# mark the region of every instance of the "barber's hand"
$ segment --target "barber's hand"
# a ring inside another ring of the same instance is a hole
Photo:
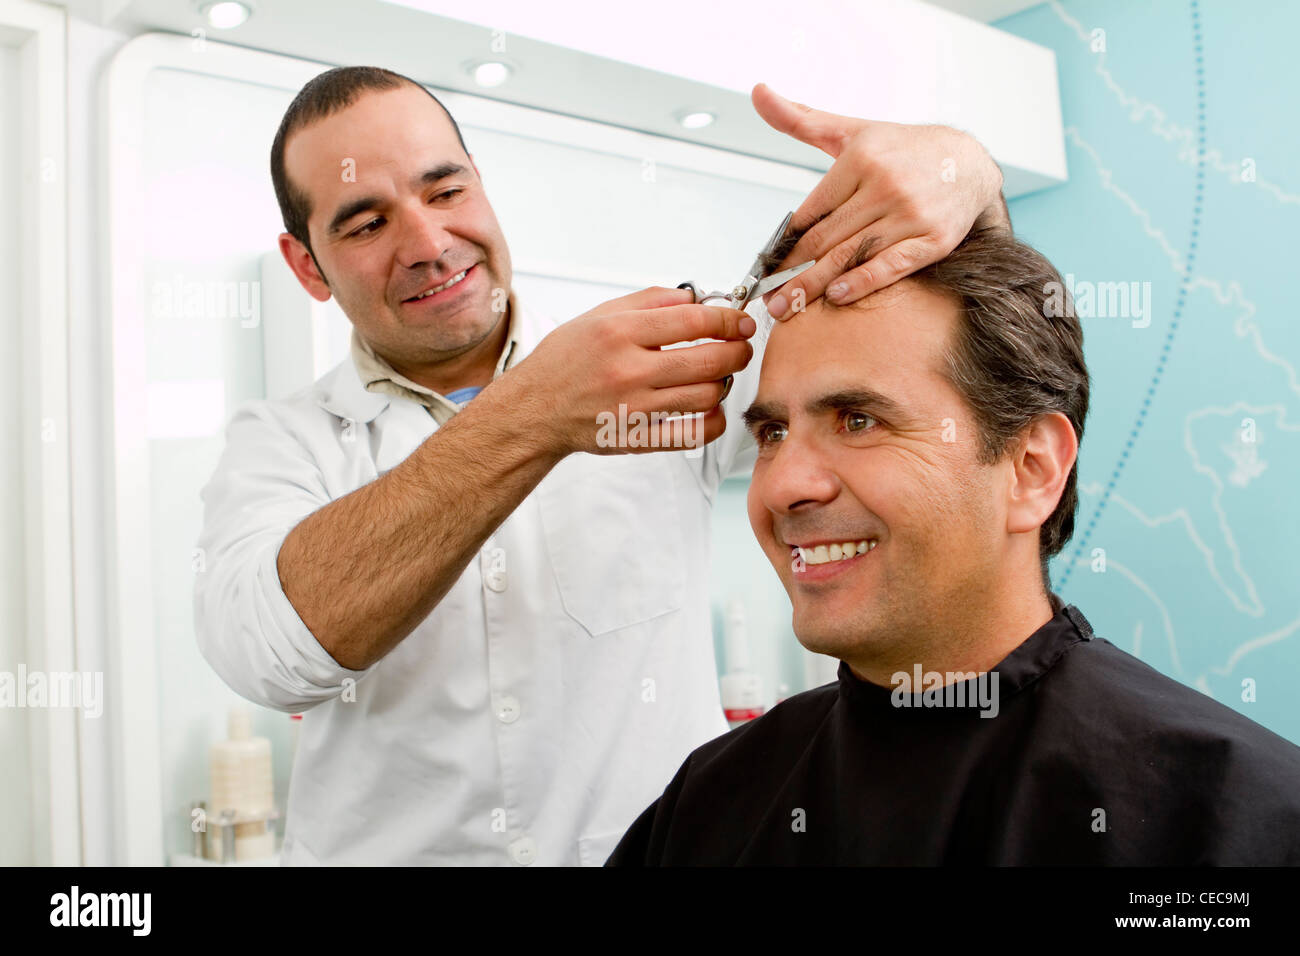
[[[1010,229],[1001,195],[1002,174],[989,154],[973,137],[949,127],[904,125],[858,119],[815,110],[782,97],[761,83],[751,92],[755,108],[769,125],[830,155],[835,163],[793,216],[791,230],[808,230],[778,269],[816,258],[818,264],[764,298],[774,318],[786,318],[791,303],[807,304],[823,294],[834,304],[848,304],[948,255],[977,221]]]
[[[649,288],[605,303],[555,329],[510,373],[525,384],[527,396],[543,410],[544,427],[552,430],[556,449],[563,453],[619,454],[699,447],[719,437],[725,429],[725,416],[720,405],[726,377],[746,367],[754,352],[747,340],[757,328],[752,317],[735,309],[695,304],[688,290]],[[655,421],[666,414],[706,413],[704,417]],[[698,339],[724,340],[670,349],[660,347]],[[638,420],[647,426],[637,430]]]

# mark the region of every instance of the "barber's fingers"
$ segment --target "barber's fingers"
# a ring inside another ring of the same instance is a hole
[[[880,220],[849,236],[821,255],[815,265],[764,298],[770,315],[779,321],[784,321],[803,309],[826,292],[828,286],[834,286],[847,273],[858,268],[876,252],[885,248],[879,230],[885,227],[885,220]]]
[[[693,294],[688,290],[663,287],[650,287],[604,302],[590,311],[585,315],[598,315],[630,311],[647,310],[693,303]]]
[[[633,452],[660,449],[688,449],[701,447],[715,440],[726,431],[726,418],[722,407],[716,404],[700,414],[688,414],[666,419],[657,417],[648,428],[646,443],[638,446],[629,440],[623,450]]]
[[[719,407],[726,389],[724,382],[704,382],[654,390],[649,403],[656,411],[672,415],[705,413]]]
[[[628,413],[627,420],[615,437],[612,433],[597,441],[589,451],[604,455],[631,454],[699,448],[715,440],[726,431],[726,417],[723,408],[716,403],[711,407],[696,413],[689,412],[681,413],[668,410]],[[683,405],[699,405],[700,401],[682,396],[676,402]]]
[[[629,330],[632,341],[644,347],[652,348],[701,339],[718,339],[727,340],[748,339],[756,330],[756,323],[752,317],[736,309],[692,304],[675,306],[642,312]]]
[[[836,278],[829,285],[837,294],[827,296],[837,305],[847,305],[865,296],[940,260],[947,254],[932,235],[909,238],[892,244],[873,255],[863,264]]]
[[[799,240],[776,269],[797,265],[812,259],[820,260],[833,245],[861,227],[864,223],[873,221],[888,211],[886,204],[871,199],[871,194],[863,191],[859,180],[843,161],[837,161],[794,212],[788,230],[790,235],[800,235]]]
[[[785,258],[783,267],[791,267],[810,260],[822,262],[835,247],[887,217],[891,216],[892,210],[889,201],[876,196],[868,189],[853,190],[853,184],[848,182],[843,195],[838,192],[826,192],[830,178],[830,173],[818,185],[800,208],[810,224]]]
[[[862,120],[814,109],[781,96],[765,84],[761,83],[752,88],[751,97],[753,105],[762,118],[776,130],[817,148],[833,157],[837,157],[845,141],[864,124]]]
[[[693,384],[719,382],[745,368],[753,357],[753,347],[746,341],[703,343],[685,347],[660,350],[657,355],[652,378],[648,383],[651,387],[660,389]]]
[[[660,425],[661,440],[665,437],[671,442],[670,447],[688,448],[699,447],[715,440],[726,431],[726,415],[720,404],[714,407],[700,415],[673,419]]]

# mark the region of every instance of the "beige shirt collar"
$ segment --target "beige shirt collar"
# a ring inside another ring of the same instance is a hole
[[[463,407],[440,394],[398,373],[387,361],[377,354],[359,334],[354,325],[351,338],[351,353],[361,381],[366,390],[414,401],[424,406],[441,427]],[[494,380],[512,365],[519,353],[520,318],[515,295],[512,291],[508,298],[507,340],[497,363],[493,376]]]

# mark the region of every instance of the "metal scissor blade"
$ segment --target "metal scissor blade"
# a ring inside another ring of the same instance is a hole
[[[804,272],[815,264],[817,260],[810,260],[801,264],[764,278],[755,285],[750,293],[749,300],[763,296],[785,284],[786,282]]]
[[[783,240],[793,216],[793,210],[784,217],[784,218],[760,251],[749,271],[748,277],[756,281],[762,278],[768,267],[767,260]]]

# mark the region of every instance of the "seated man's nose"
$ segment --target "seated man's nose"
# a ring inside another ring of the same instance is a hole
[[[834,475],[811,459],[805,458],[801,460],[792,455],[783,462],[778,460],[771,463],[763,476],[764,497],[769,508],[776,511],[790,511],[834,499],[838,486]]]

